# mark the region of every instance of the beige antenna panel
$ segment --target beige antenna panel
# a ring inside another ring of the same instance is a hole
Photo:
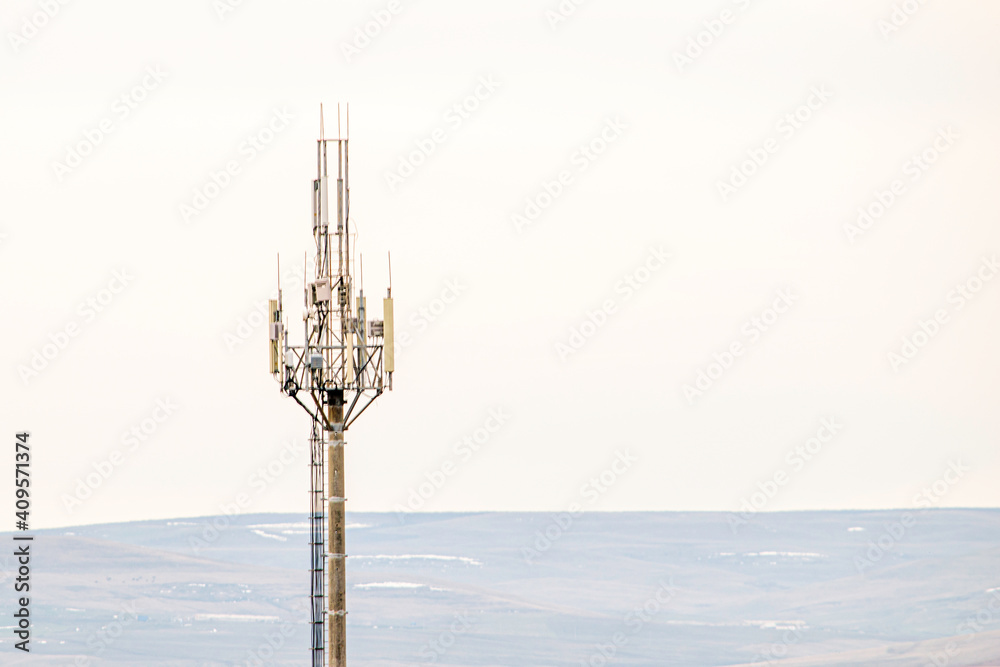
[[[394,372],[394,331],[393,308],[393,301],[391,297],[385,297],[383,301],[384,334],[383,345],[383,367],[385,372],[390,374]]]

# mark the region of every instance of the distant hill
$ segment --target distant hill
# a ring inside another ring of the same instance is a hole
[[[961,667],[1000,665],[1000,510],[925,510],[911,513],[878,511],[764,513],[742,518],[720,513],[592,513],[575,516],[540,513],[416,514],[350,514],[348,520],[349,660],[359,667],[422,664],[484,666],[674,665],[681,667],[764,664],[793,666],[868,665]],[[304,515],[259,514],[111,524],[38,531],[32,549],[32,654],[14,650],[10,625],[0,635],[0,665],[101,665],[307,665],[307,533]],[[10,591],[16,565],[10,554],[2,559],[4,589]]]

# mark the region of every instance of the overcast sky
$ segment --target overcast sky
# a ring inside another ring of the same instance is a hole
[[[267,333],[258,309],[275,289],[280,251],[285,304],[300,304],[303,252],[312,252],[310,193],[321,102],[333,135],[337,103],[350,103],[352,214],[364,260],[366,294],[384,295],[390,250],[399,344],[394,387],[348,431],[348,510],[705,510],[724,511],[998,505],[999,237],[1000,8],[990,3],[794,2],[510,2],[490,4],[435,0],[279,4],[253,0],[8,2],[0,10],[3,149],[0,156],[0,265],[5,326],[1,398],[3,432],[32,431],[33,527],[216,514],[246,496],[245,512],[307,510],[307,416],[267,374]],[[293,343],[302,335],[291,305]]]

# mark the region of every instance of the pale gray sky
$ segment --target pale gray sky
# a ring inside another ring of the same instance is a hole
[[[286,303],[298,303],[302,254],[312,248],[309,198],[321,101],[333,126],[337,102],[351,103],[352,206],[370,295],[382,294],[391,249],[398,338],[396,387],[348,431],[348,509],[503,510],[714,510],[738,512],[745,500],[765,509],[914,507],[923,488],[938,488],[920,502],[944,506],[997,506],[1000,280],[991,280],[998,255],[1000,8],[987,3],[819,2],[585,2],[564,18],[571,1],[482,4],[442,0],[288,4],[199,0],[161,4],[11,0],[0,10],[3,150],[0,160],[0,266],[6,323],[1,401],[3,431],[32,430],[34,527],[218,513],[244,491],[253,501],[244,511],[306,511],[306,456],[284,445],[308,437],[308,418],[267,375],[266,330],[256,312],[275,286],[275,253],[282,253]],[[457,443],[491,426],[478,451]],[[859,207],[881,216],[856,227]]]

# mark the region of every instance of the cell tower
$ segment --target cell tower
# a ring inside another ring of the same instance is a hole
[[[320,109],[320,138],[317,145],[317,179],[313,181],[313,232],[315,243],[315,279],[305,286],[304,345],[289,345],[283,315],[279,268],[278,298],[270,301],[270,371],[284,392],[305,409],[312,419],[310,441],[310,563],[311,663],[313,667],[346,667],[346,585],[344,435],[348,428],[385,389],[391,390],[394,366],[391,282],[383,302],[383,320],[369,320],[363,286],[359,283],[356,297],[350,257],[351,229],[349,211],[348,138],[341,138],[338,106],[338,139],[325,139],[322,105]],[[329,145],[334,144],[337,162],[335,181],[328,173],[327,158]],[[329,200],[331,180],[335,188],[336,207],[332,217]],[[349,110],[344,123],[349,137]],[[331,217],[336,228],[330,230]]]

